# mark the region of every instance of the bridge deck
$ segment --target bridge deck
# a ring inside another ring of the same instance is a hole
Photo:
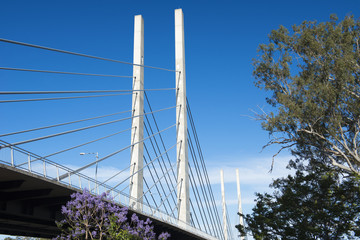
[[[62,206],[70,199],[70,194],[78,190],[62,183],[45,178],[4,164],[0,164],[0,234],[4,234],[26,236],[50,238],[54,237],[59,233],[54,220],[61,220],[62,216],[60,210]],[[159,233],[163,231],[167,231],[172,235],[171,239],[206,239],[204,238],[181,230],[170,224],[158,220],[149,216],[136,212],[140,218],[145,218],[149,217],[153,222],[155,232]],[[135,212],[129,209],[129,215]]]

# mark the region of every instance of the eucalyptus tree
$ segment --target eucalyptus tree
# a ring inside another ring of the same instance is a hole
[[[305,21],[299,25],[295,25],[289,30],[281,25],[279,29],[271,31],[269,38],[269,43],[260,45],[258,50],[260,55],[253,61],[254,67],[255,85],[270,92],[267,102],[276,110],[267,113],[263,112],[257,115],[262,121],[262,127],[270,133],[271,139],[267,145],[280,144],[279,152],[285,149],[291,149],[292,153],[299,159],[322,159],[345,172],[360,174],[360,80],[360,21],[351,16],[346,17],[340,22],[333,14],[328,22]]]

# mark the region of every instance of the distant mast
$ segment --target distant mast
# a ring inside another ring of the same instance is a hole
[[[236,171],[237,185],[238,201],[238,211],[241,215],[243,213],[242,210],[241,194],[240,187],[240,185],[239,170],[237,167]],[[243,218],[240,214],[240,225],[243,226],[244,226]],[[241,240],[245,240],[246,238],[242,236],[240,236],[240,238]]]
[[[221,185],[222,201],[223,216],[224,238],[226,240],[228,240],[227,222],[226,213],[227,215],[226,210],[225,195],[224,182],[223,169],[220,170],[221,180]]]

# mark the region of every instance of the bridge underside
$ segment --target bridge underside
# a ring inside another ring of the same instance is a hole
[[[59,232],[54,221],[62,220],[61,207],[70,199],[70,195],[77,190],[65,185],[9,166],[0,163],[0,234],[49,238],[55,237]],[[161,232],[166,231],[171,234],[171,239],[204,239],[200,237],[187,232],[182,231],[173,226],[150,217],[154,225],[154,231],[159,234]],[[143,214],[137,213],[140,218],[147,218]],[[133,213],[130,209],[129,216]]]

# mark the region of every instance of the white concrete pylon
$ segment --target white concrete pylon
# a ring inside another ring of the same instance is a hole
[[[133,89],[138,91],[133,91],[132,100],[132,116],[138,116],[132,119],[131,144],[133,145],[131,149],[131,163],[130,174],[136,173],[130,179],[130,199],[129,206],[137,210],[142,210],[143,178],[143,143],[142,141],[144,134],[143,116],[144,112],[144,66],[133,65]],[[144,22],[141,15],[136,15],[134,19],[134,44],[133,63],[135,64],[144,65]]]
[[[177,157],[178,165],[177,182],[182,182],[182,184],[178,184],[177,190],[178,206],[178,219],[183,222],[190,223],[190,211],[189,188],[189,180],[188,157],[187,128],[186,86],[185,61],[184,27],[184,19],[182,9],[175,9],[175,45],[176,79],[176,102],[177,108],[176,112],[177,134]]]
[[[226,210],[225,193],[224,182],[224,178],[223,169],[220,170],[221,181],[221,185],[222,201],[223,217],[223,221],[224,239],[227,240],[228,240],[228,233],[227,228],[228,230],[227,221],[226,214],[227,216]]]
[[[240,184],[239,169],[236,169],[237,188],[238,200],[238,213],[242,214],[242,204],[241,197]],[[243,218],[244,217],[240,216],[239,222],[241,226],[244,226]],[[246,238],[241,236],[240,239],[243,240]]]

